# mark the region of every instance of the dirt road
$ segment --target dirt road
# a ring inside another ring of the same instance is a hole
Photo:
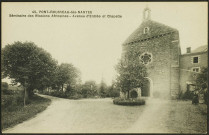
[[[33,118],[22,123],[12,128],[3,131],[3,133],[126,133],[124,132],[131,133],[169,133],[166,127],[165,122],[165,118],[167,111],[163,108],[171,101],[165,100],[151,99],[147,101],[146,105],[142,106],[121,106],[112,104],[112,99],[108,98],[102,99],[93,99],[73,100],[58,98],[49,96],[41,95],[52,100],[52,104],[43,112],[39,114]]]

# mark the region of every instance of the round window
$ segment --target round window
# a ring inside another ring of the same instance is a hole
[[[145,52],[147,53],[143,53],[140,57],[141,62],[146,65],[147,65],[152,62],[152,55],[153,54],[149,53]]]

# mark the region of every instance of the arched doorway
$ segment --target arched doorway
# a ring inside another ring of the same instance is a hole
[[[153,89],[152,91],[153,86],[153,82],[152,81],[149,77],[145,77],[146,79],[144,85],[142,87],[141,91],[141,95],[147,97],[152,97]]]
[[[133,98],[137,98],[138,96],[138,94],[136,90],[132,90],[130,93],[130,97]]]
[[[147,97],[151,96],[150,95],[150,83],[148,79],[146,79],[142,87],[141,95]]]

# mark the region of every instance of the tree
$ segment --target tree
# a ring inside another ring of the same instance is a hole
[[[109,85],[108,92],[107,96],[112,97],[119,97],[120,93],[120,88],[118,88],[115,81],[112,81],[112,85],[110,87]]]
[[[99,90],[100,90],[99,93],[101,97],[106,97],[107,95],[107,86],[104,81],[103,79],[102,79]]]
[[[53,74],[57,66],[57,61],[53,60],[50,54],[43,49],[39,47],[32,42],[23,42],[25,43],[19,42],[14,42],[13,44],[9,44],[5,46],[2,50],[2,67],[3,77],[8,77],[12,79],[13,79],[14,83],[19,83],[27,89],[27,94],[30,98],[33,94],[33,90],[49,86],[51,85],[51,79],[53,78]]]
[[[204,66],[201,70],[201,73],[198,74],[195,83],[196,81],[196,90],[200,92],[199,93],[205,94],[204,95],[205,104],[206,103],[208,103],[208,66],[207,68],[205,67]]]
[[[79,79],[79,75],[80,73],[77,68],[76,68],[71,64],[65,63],[61,63],[63,64],[59,65],[56,71],[56,78],[57,76],[56,85],[57,83],[58,87],[61,87],[62,92],[63,90],[64,84],[65,84],[69,85],[67,86],[69,91],[73,89],[78,81]]]
[[[141,53],[133,50],[128,50],[125,54],[124,58],[120,60],[117,66],[116,67],[117,73],[118,71],[117,80],[117,85],[123,92],[127,92],[128,94],[128,99],[129,97],[129,91],[134,88],[138,87],[142,87],[146,79],[144,78],[147,76],[146,67],[141,62],[138,58],[140,54]]]
[[[96,82],[94,81],[86,81],[82,86],[81,94],[86,98],[87,97],[89,97],[97,95],[97,89]]]

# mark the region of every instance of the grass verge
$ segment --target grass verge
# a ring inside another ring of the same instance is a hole
[[[207,132],[207,105],[205,104],[201,104],[193,105],[191,101],[179,101],[175,102],[175,101],[168,106],[170,109],[169,115],[167,119],[166,119],[169,130],[174,132],[175,133],[182,133],[202,134],[206,134]]]
[[[29,104],[27,104],[24,108],[22,104],[17,104],[13,107],[12,105],[8,106],[6,106],[2,107],[2,120],[1,122],[2,126],[2,130],[7,128],[10,127],[15,126],[15,125],[35,116],[36,114],[43,111],[50,105],[51,101],[50,99],[46,99],[42,97],[40,97],[36,95],[34,95],[34,97],[30,100]],[[11,109],[7,109],[8,107]],[[15,108],[13,109],[10,108]],[[12,94],[11,96],[13,96]]]

